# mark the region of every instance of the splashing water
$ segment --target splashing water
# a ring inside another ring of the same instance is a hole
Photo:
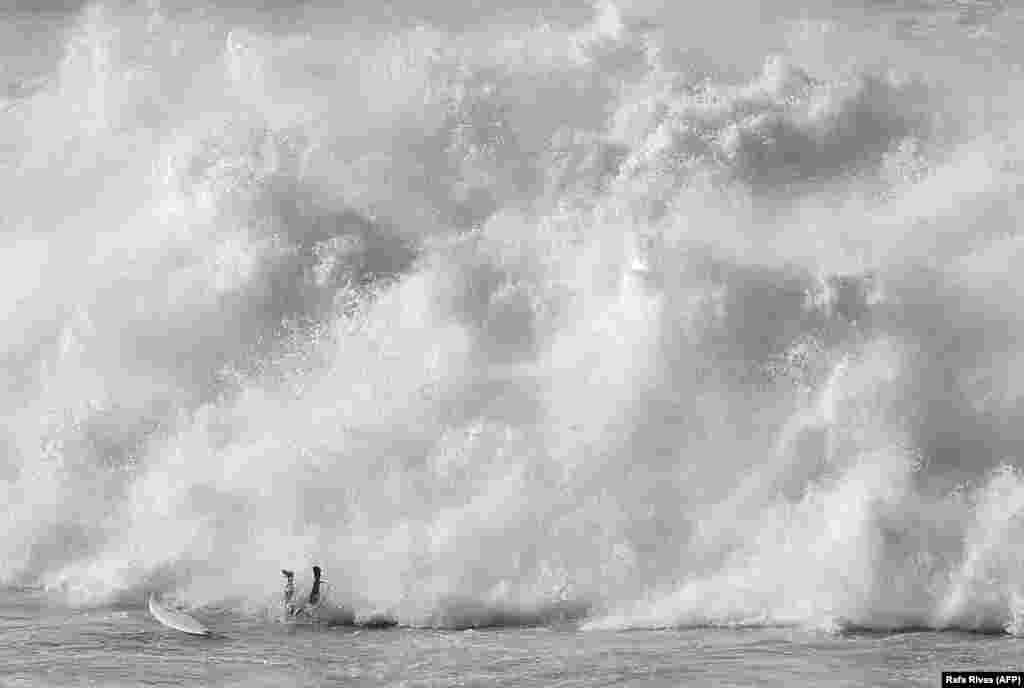
[[[448,15],[390,5],[360,19],[312,3],[264,12],[154,1],[100,3],[40,17],[11,11],[8,24],[55,37],[31,60],[10,62],[0,115],[2,264],[0,483],[0,582],[45,584],[79,605],[138,599],[155,587],[195,604],[233,605],[253,612],[276,602],[278,569],[323,564],[335,599],[361,613],[388,612],[404,624],[454,626],[537,622],[587,614],[589,627],[848,623],[867,627],[1016,628],[1024,567],[1020,336],[1020,182],[1019,69],[1008,50],[1024,23],[1016,10],[908,22],[898,42],[865,13],[766,17],[754,2],[695,12],[643,3],[508,11],[456,8]],[[918,32],[973,60],[897,50]]]

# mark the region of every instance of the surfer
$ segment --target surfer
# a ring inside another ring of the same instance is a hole
[[[282,569],[282,573],[285,578],[284,592],[283,596],[284,608],[286,615],[291,616],[296,613],[296,609],[293,600],[295,592],[294,577],[294,572],[289,570]]]
[[[295,596],[294,572],[286,569],[280,570],[285,579],[283,595],[284,612],[286,617],[296,617],[314,614],[321,600],[321,584],[326,585],[321,576],[322,570],[320,566],[313,566],[313,584],[305,603],[297,602]]]

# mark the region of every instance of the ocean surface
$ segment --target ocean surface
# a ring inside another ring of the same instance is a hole
[[[940,686],[940,671],[1020,666],[1020,642],[993,635],[926,631],[891,634],[864,632],[836,635],[795,628],[617,630],[581,632],[569,626],[477,630],[318,628],[267,623],[235,614],[213,613],[204,618],[214,630],[212,638],[194,637],[163,628],[138,608],[75,610],[53,605],[31,593],[6,591],[0,621],[0,685],[11,688],[25,686],[523,686],[579,687],[623,685],[650,686]]]
[[[942,669],[1024,669],[1024,64],[1024,6],[999,0],[619,2],[259,2],[8,0],[0,10],[0,686],[210,685],[937,685]],[[324,566],[330,608],[354,625],[281,624],[282,568],[306,586],[311,565]],[[158,625],[145,610],[151,592],[211,625],[213,638],[188,638]]]

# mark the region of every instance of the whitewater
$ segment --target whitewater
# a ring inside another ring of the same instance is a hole
[[[0,563],[0,685],[14,685],[773,685],[937,685],[941,669],[1023,669],[1018,641],[1024,629],[1024,241],[1019,225],[1024,206],[1024,10],[1008,2],[839,0],[810,9],[802,2],[512,2],[378,3],[13,0],[0,9]],[[283,567],[307,585],[311,565],[322,565],[341,627],[279,624]],[[150,592],[187,610],[216,632],[209,640],[178,637],[146,616]]]

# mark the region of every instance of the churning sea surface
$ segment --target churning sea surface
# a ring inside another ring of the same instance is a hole
[[[0,686],[237,685],[822,685],[938,685],[943,669],[1024,670],[1024,194],[1024,9],[1016,2],[927,0],[806,2],[516,1],[247,2],[175,0],[7,0],[0,12]],[[281,623],[282,569],[294,569],[303,595],[312,564],[324,567],[330,624]],[[211,626],[212,638],[193,638],[161,626],[146,611],[151,592]]]
[[[224,613],[208,615],[213,637],[195,637],[164,629],[138,608],[74,610],[49,604],[32,594],[4,592],[1,622],[0,686],[38,686],[542,686],[565,687],[614,686],[939,686],[941,671],[1020,667],[1020,642],[1002,637],[959,632],[853,633],[840,635],[785,628],[723,629],[717,628],[582,632],[570,626],[476,630],[428,629],[382,629],[289,627]]]

